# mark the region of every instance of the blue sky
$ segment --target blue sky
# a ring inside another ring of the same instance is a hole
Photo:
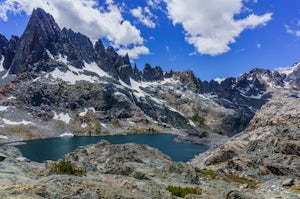
[[[128,53],[141,70],[146,62],[154,66],[159,65],[165,70],[181,70],[192,69],[201,80],[209,80],[219,77],[235,77],[256,67],[270,69],[290,66],[300,60],[300,0],[166,0],[141,0],[137,1],[129,0],[33,0],[29,1],[17,0],[0,0],[0,33],[9,38],[13,34],[20,36],[24,30],[33,8],[41,7],[52,14],[61,27],[71,28],[87,35],[95,42],[99,37],[104,40],[106,45],[113,45],[120,54]]]

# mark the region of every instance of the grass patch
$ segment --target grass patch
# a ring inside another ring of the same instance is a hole
[[[205,118],[204,118],[200,116],[199,115],[196,111],[194,114],[190,119],[194,122],[198,124],[199,126],[203,127],[207,126],[205,124]]]
[[[199,187],[193,187],[195,188],[189,187],[183,187],[173,186],[169,185],[166,189],[173,195],[175,196],[184,198],[186,195],[191,194],[200,194],[202,193],[202,189]]]
[[[112,126],[115,128],[121,128],[122,126],[122,125],[118,119],[113,119],[111,122]]]
[[[86,170],[79,168],[76,167],[73,162],[67,161],[63,159],[64,160],[60,160],[58,163],[54,163],[51,168],[50,171],[50,173],[61,174],[72,175],[77,176],[81,176],[86,175]]]
[[[300,194],[300,186],[292,186],[289,190],[295,193]]]
[[[205,177],[210,180],[216,179],[217,175],[215,171],[213,170],[205,169],[195,168],[195,171],[201,174]]]
[[[241,177],[233,175],[229,175],[231,176],[227,176],[223,178],[225,180],[223,181],[230,182],[235,182],[241,184],[246,184],[252,189],[257,189],[258,187],[258,183],[251,179]]]

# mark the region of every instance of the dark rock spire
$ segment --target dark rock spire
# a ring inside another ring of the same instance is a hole
[[[44,11],[43,9],[37,8],[39,9],[34,9],[31,16],[28,24],[17,46],[15,56],[12,62],[11,67],[11,73],[14,74],[28,70],[29,66],[43,59],[44,54],[46,49],[53,51],[55,42],[59,39],[60,32],[61,32],[59,27],[52,16]]]

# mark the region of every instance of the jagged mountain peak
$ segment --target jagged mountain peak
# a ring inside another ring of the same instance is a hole
[[[61,31],[59,27],[52,16],[44,11],[43,9],[37,8],[39,9],[34,9],[25,30],[17,44],[15,54],[10,67],[10,73],[15,74],[27,71],[30,67],[30,66],[44,58],[46,49],[53,49],[53,42],[56,42],[58,39]]]
[[[286,82],[286,87],[291,88],[298,90],[300,90],[300,63],[295,63],[293,66],[284,71],[286,73],[283,73],[287,76],[285,80]]]
[[[58,25],[55,21],[52,15],[46,12],[42,9],[40,8],[36,8],[38,9],[34,9],[32,13],[27,27],[29,28],[32,26],[37,26],[43,29],[39,30],[42,31],[48,34],[55,33],[60,30],[59,26]]]
[[[3,48],[7,45],[8,41],[4,35],[0,34],[0,55],[2,55],[4,49]]]
[[[290,67],[279,68],[278,71],[279,73],[285,75],[289,75],[295,71],[300,70],[300,62],[297,62],[295,63]]]

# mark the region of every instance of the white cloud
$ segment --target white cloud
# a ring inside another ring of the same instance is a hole
[[[24,0],[6,0],[0,4],[0,16],[5,22],[8,18],[6,13],[11,12],[15,14],[19,14],[23,11],[28,15],[30,15],[33,9],[38,7],[42,8],[53,16],[61,28],[62,27],[70,28],[75,31],[80,32],[89,36],[94,41],[100,38],[107,38],[114,47],[124,49],[133,50],[137,53],[143,54],[145,51],[144,40],[141,35],[141,32],[127,20],[123,18],[120,8],[115,4],[113,0],[107,0],[100,6],[97,0],[32,0],[28,1]],[[136,49],[142,49],[139,53]]]
[[[235,17],[242,12],[243,5],[242,0],[209,0],[211,1],[203,0],[163,0],[166,4],[169,17],[173,22],[174,25],[181,24],[185,31],[185,40],[190,44],[194,46],[198,53],[212,55],[218,55],[226,52],[230,50],[229,44],[235,43],[236,39],[244,29],[253,29],[260,25],[265,25],[272,17],[272,13],[267,13],[261,16],[251,14],[242,19],[235,19]]]
[[[150,54],[150,50],[146,47],[141,45],[142,46],[133,46],[135,47],[128,49],[130,48],[120,48],[118,51],[119,54],[124,56],[124,55],[128,54],[132,59],[136,59],[139,58],[140,55],[146,55]]]
[[[300,30],[294,30],[289,27],[291,26],[285,25],[286,31],[288,33],[295,36],[300,37]]]
[[[197,51],[192,51],[194,52],[189,53],[189,56],[193,56],[197,55]]]
[[[155,28],[156,24],[154,23],[152,19],[154,16],[148,7],[143,8],[139,6],[137,8],[133,9],[130,10],[131,14],[139,20],[139,22],[140,22],[146,26],[150,28]]]
[[[160,4],[162,0],[147,0],[147,4],[152,8],[156,9],[160,9]]]

